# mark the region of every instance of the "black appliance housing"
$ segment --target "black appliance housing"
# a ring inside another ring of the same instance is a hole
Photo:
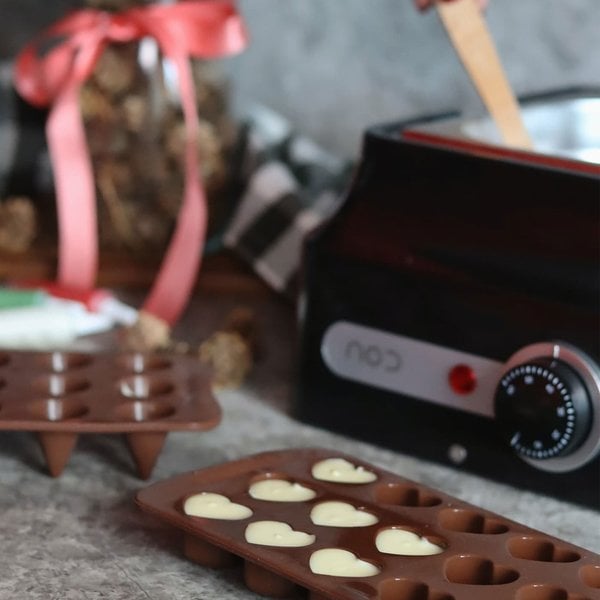
[[[546,471],[546,456],[516,451],[507,440],[507,424],[499,423],[498,414],[483,416],[472,402],[494,406],[494,398],[458,393],[456,406],[439,404],[428,397],[429,375],[426,358],[420,381],[412,381],[411,394],[394,389],[394,383],[379,386],[376,373],[370,380],[360,380],[367,369],[394,369],[414,344],[457,354],[457,366],[469,365],[469,356],[482,357],[499,366],[495,395],[501,394],[503,377],[521,377],[518,364],[532,363],[542,373],[535,351],[511,365],[510,360],[520,349],[558,344],[581,356],[593,375],[585,377],[570,363],[577,383],[587,383],[586,412],[579,420],[578,447],[598,437],[600,414],[598,390],[592,390],[600,361],[600,182],[598,165],[568,155],[519,151],[465,136],[443,126],[446,122],[461,123],[455,116],[447,115],[375,127],[366,132],[360,164],[338,215],[311,235],[306,247],[301,312],[302,342],[295,409],[300,419],[404,452],[587,506],[600,507],[600,453],[597,446],[581,465]],[[328,364],[325,341],[333,325],[342,323],[388,340],[391,347],[362,346],[360,339],[347,342],[340,359],[349,360],[345,375]],[[598,97],[593,91],[551,94],[522,102],[527,107]],[[450,376],[433,372],[441,366],[434,359],[430,378]],[[573,453],[573,448],[558,444],[556,452]],[[396,338],[409,345],[392,351]],[[542,397],[530,410],[544,410]],[[517,373],[506,375],[516,365]]]

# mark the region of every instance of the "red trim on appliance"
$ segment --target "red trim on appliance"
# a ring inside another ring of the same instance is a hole
[[[412,129],[407,129],[400,132],[403,138],[448,149],[466,152],[484,157],[498,158],[527,163],[540,165],[551,168],[600,176],[600,165],[583,161],[574,160],[510,148],[499,147],[461,139],[445,137],[438,135]]]

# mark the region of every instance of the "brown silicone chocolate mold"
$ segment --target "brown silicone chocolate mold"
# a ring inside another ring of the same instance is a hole
[[[331,450],[301,449],[266,453],[183,475],[153,485],[138,493],[137,502],[141,508],[183,531],[185,556],[197,563],[212,567],[229,566],[239,559],[243,559],[245,583],[255,592],[272,597],[303,597],[307,589],[312,600],[600,600],[600,556],[442,493]],[[309,567],[311,554],[325,548],[343,549],[378,567],[379,573],[366,577],[317,575]],[[254,511],[250,517],[235,522],[186,515],[182,507],[186,499],[202,492],[217,493]],[[297,531],[317,536],[313,544],[301,547],[279,547],[246,543],[245,530],[250,523],[265,520],[281,521]],[[315,505],[330,501],[340,501],[376,515],[378,523],[360,527],[319,526],[312,523],[310,513]],[[443,550],[437,554],[418,556],[384,554],[378,551],[375,542],[377,535],[385,529],[405,529],[437,545]],[[377,480],[366,484],[333,483],[312,478],[312,466],[326,458],[343,458],[376,474]],[[301,502],[280,502],[256,500],[247,493],[251,484],[267,477],[298,483],[315,491],[315,498]]]
[[[40,353],[28,352],[0,352],[0,430],[17,430],[34,432],[38,436],[50,473],[57,477],[63,470],[81,433],[124,433],[141,478],[149,478],[169,431],[192,430],[197,431],[211,429],[220,421],[221,411],[212,393],[208,371],[191,357],[134,353],[112,354],[94,354],[59,352]]]

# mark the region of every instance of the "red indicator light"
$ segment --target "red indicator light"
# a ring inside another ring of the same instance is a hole
[[[475,388],[477,384],[477,378],[472,368],[467,365],[461,364],[453,367],[448,374],[448,381],[450,386],[455,393],[463,395],[471,393]]]

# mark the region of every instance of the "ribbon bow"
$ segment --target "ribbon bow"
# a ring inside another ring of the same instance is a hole
[[[94,285],[97,270],[98,252],[95,189],[91,161],[87,148],[84,126],[79,108],[79,89],[91,74],[105,46],[112,42],[129,42],[149,36],[156,40],[164,56],[170,59],[176,66],[187,137],[184,156],[185,178],[184,194],[175,229],[158,274],[143,308],[170,323],[175,322],[187,303],[200,263],[207,223],[206,199],[200,177],[197,146],[198,120],[193,82],[189,57],[213,58],[240,52],[246,45],[246,36],[243,21],[230,0],[199,1],[189,0],[167,5],[151,5],[113,14],[91,9],[76,11],[50,27],[20,53],[15,64],[15,84],[18,91],[28,102],[37,106],[51,106],[46,131],[55,180],[60,240],[58,266],[58,281],[63,286],[80,290],[90,290]],[[45,44],[54,44],[50,50],[41,55],[38,50]]]

